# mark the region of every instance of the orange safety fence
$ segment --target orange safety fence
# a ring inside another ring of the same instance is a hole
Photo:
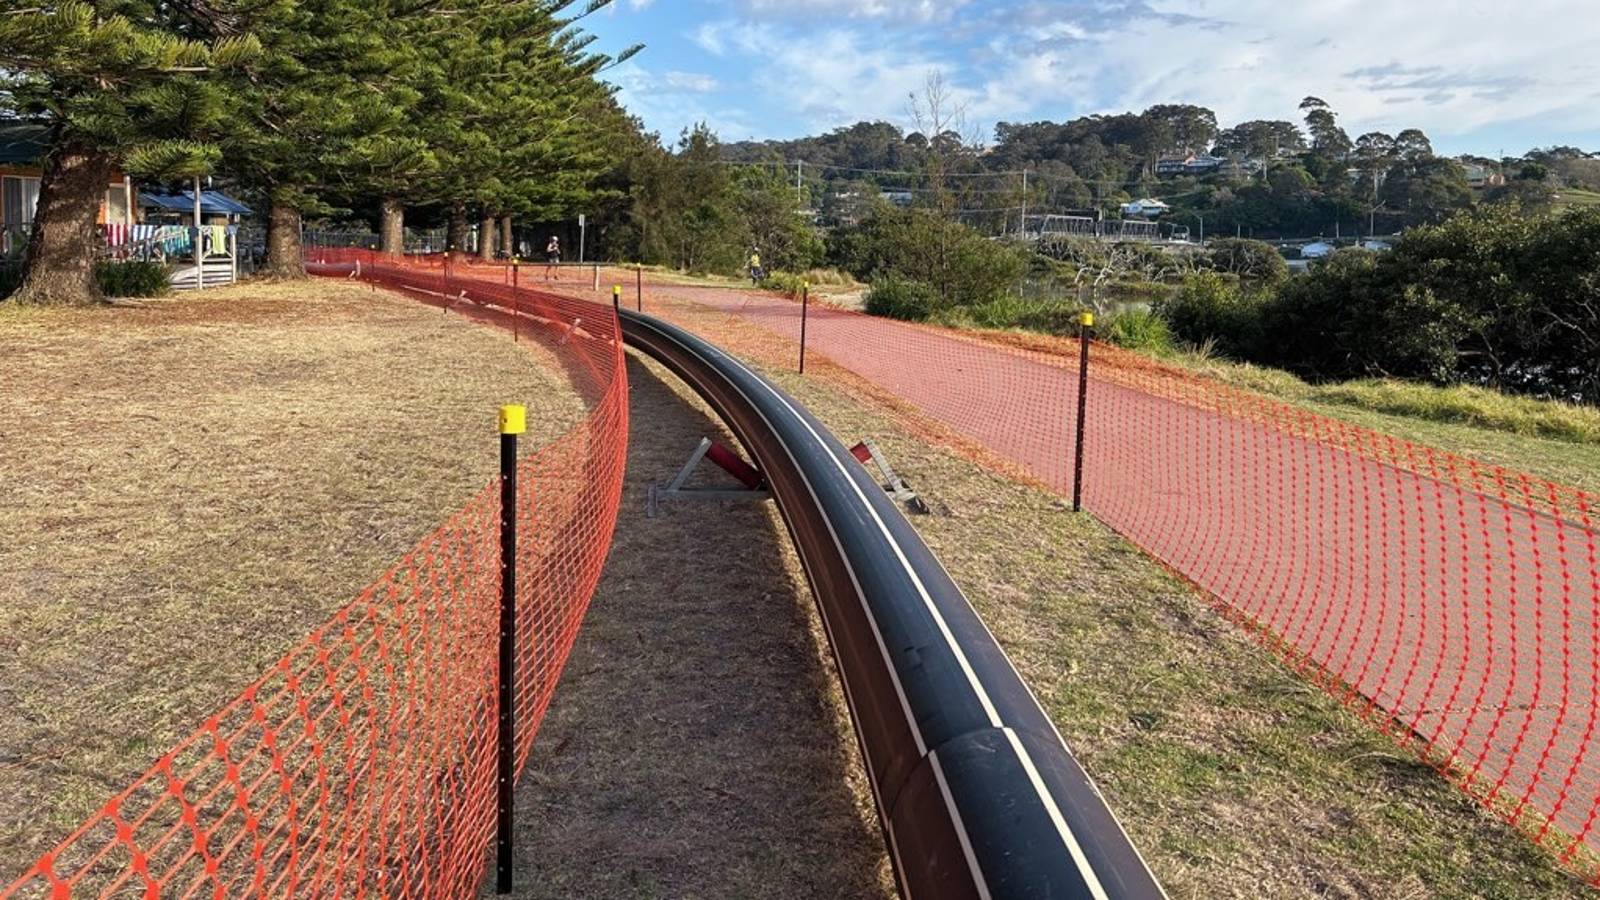
[[[1600,498],[1580,490],[1327,418],[1116,347],[1094,344],[1086,407],[1084,507],[1150,554],[1213,596],[1219,608],[1308,676],[1506,820],[1516,824],[1586,880],[1600,882],[1600,572]],[[807,355],[845,369],[1056,492],[1071,493],[1078,392],[1077,343],[1015,335],[986,335],[874,317],[813,301],[805,317]],[[791,299],[743,291],[650,284],[646,308],[672,318],[674,307],[701,310],[691,327],[748,331],[750,326],[798,342],[803,308]]]
[[[390,896],[456,898],[474,895],[485,873],[496,822],[498,635],[500,601],[499,486],[495,481],[300,644],[0,893],[0,897]],[[556,352],[588,407],[582,422],[519,462],[516,711],[516,761],[520,773],[600,576],[616,521],[626,453],[628,395],[619,324],[609,306],[531,295],[524,297],[524,335]],[[310,260],[315,273],[347,277],[362,260],[362,278],[431,301],[452,295],[453,284],[440,273],[357,250],[339,250]],[[493,440],[492,413],[486,410],[485,440]]]

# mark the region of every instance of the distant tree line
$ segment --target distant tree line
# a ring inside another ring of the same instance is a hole
[[[594,52],[577,23],[611,0],[484,0],[368,2],[364,0],[108,0],[38,4],[0,17],[0,117],[44,123],[50,134],[35,220],[16,302],[83,303],[96,300],[94,221],[114,166],[146,181],[182,183],[196,176],[214,176],[266,207],[269,226],[268,271],[283,277],[301,276],[299,230],[304,217],[377,211],[385,249],[398,253],[406,215],[418,211],[447,221],[451,249],[462,250],[471,221],[479,222],[482,253],[493,253],[496,225],[508,250],[510,219],[557,220],[597,202],[596,178],[616,165],[637,125],[625,116],[598,75],[638,48],[610,56]]]
[[[809,204],[834,222],[860,219],[881,192],[910,192],[916,204],[925,205],[933,191],[926,174],[930,155],[943,152],[955,177],[959,219],[991,233],[1016,229],[1022,215],[1101,209],[1115,215],[1119,204],[1146,197],[1162,199],[1172,207],[1166,221],[1212,234],[1307,237],[1335,232],[1390,234],[1414,225],[1436,223],[1477,203],[1515,199],[1527,211],[1551,207],[1562,188],[1600,189],[1600,160],[1572,147],[1537,150],[1517,159],[1472,160],[1506,181],[1474,192],[1459,162],[1437,156],[1429,137],[1420,129],[1348,135],[1327,102],[1310,96],[1301,103],[1298,120],[1258,120],[1222,127],[1213,111],[1193,104],[1163,104],[1139,113],[1086,116],[1066,122],[999,123],[987,147],[950,130],[931,136],[881,122],[864,122],[812,138],[728,144],[722,152],[731,163],[800,165]],[[1159,160],[1193,153],[1246,163],[1199,175],[1158,176]]]

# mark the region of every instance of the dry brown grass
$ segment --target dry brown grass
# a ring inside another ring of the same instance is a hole
[[[244,286],[134,306],[81,311],[17,311],[0,314],[0,674],[0,885],[10,879],[372,579],[486,483],[496,470],[495,411],[502,402],[527,402],[535,441],[556,436],[583,412],[561,375],[525,343],[518,349],[501,333],[408,301],[348,285],[323,282]]]

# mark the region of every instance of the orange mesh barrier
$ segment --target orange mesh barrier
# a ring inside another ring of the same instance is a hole
[[[500,568],[498,483],[493,483],[215,715],[2,892],[0,897],[396,896],[450,898],[471,897],[485,874],[495,825]],[[580,424],[519,462],[517,761],[520,773],[600,575],[615,524],[625,461],[628,395],[618,323],[609,307],[557,298],[528,296],[527,335],[555,350],[590,408]],[[440,303],[453,284],[438,269],[390,264],[369,251],[343,250],[313,260],[312,270],[347,277],[361,259],[364,278]],[[492,412],[486,411],[485,441],[494,441]]]
[[[1600,499],[1582,491],[1314,414],[1114,347],[1095,344],[1088,390],[1084,500],[1088,510],[1216,599],[1218,607],[1296,667],[1501,816],[1520,827],[1584,877],[1600,884],[1600,740],[1600,563],[1596,562]],[[1078,382],[1076,342],[972,333],[877,318],[812,302],[806,324],[808,358],[833,363],[816,369],[821,376],[864,380],[947,431],[1057,492],[1071,493]],[[802,306],[785,298],[734,290],[651,284],[645,293],[646,310],[673,318],[730,347],[749,343],[750,324],[778,337],[788,363],[797,362]]]

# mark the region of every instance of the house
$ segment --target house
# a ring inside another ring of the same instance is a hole
[[[1233,157],[1222,162],[1218,169],[1218,173],[1230,178],[1240,179],[1252,177],[1261,173],[1265,167],[1265,161],[1257,159],[1244,159]]]
[[[885,190],[880,193],[879,198],[899,207],[910,207],[914,201],[914,192],[907,190]]]
[[[1196,158],[1194,154],[1175,154],[1162,156],[1157,159],[1155,167],[1155,175],[1164,177],[1184,174],[1187,168]]]
[[[1490,187],[1502,186],[1506,183],[1504,175],[1488,166],[1467,159],[1463,159],[1458,161],[1469,186],[1476,189]]]
[[[19,252],[34,219],[42,174],[41,161],[49,147],[49,127],[32,122],[0,121],[0,257]],[[121,171],[113,170],[97,215],[97,224],[118,229],[124,236],[136,220],[134,185]]]
[[[1158,217],[1170,212],[1170,206],[1158,200],[1147,198],[1122,205],[1121,210],[1124,216],[1134,216],[1151,218]]]
[[[1186,175],[1200,176],[1210,174],[1220,169],[1227,160],[1209,155],[1193,156],[1184,164],[1183,170]]]

